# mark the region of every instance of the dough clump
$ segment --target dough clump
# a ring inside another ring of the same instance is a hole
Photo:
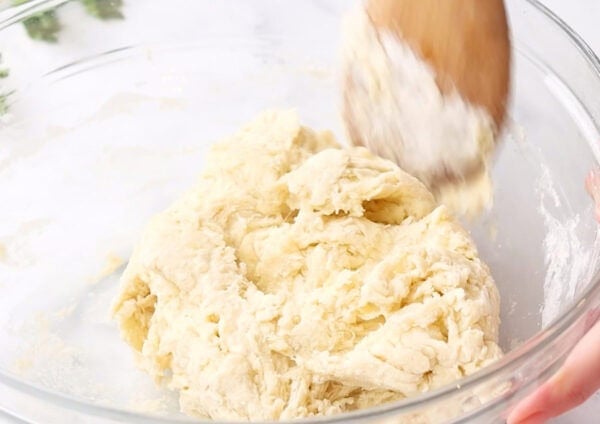
[[[113,308],[126,341],[138,352],[142,367],[158,380],[179,393],[182,412],[213,419],[272,420],[335,414],[377,405],[430,390],[476,371],[502,356],[497,341],[499,322],[499,296],[487,266],[479,259],[474,243],[444,206],[438,206],[424,185],[389,161],[377,157],[362,147],[342,149],[329,132],[316,132],[301,126],[294,112],[266,112],[235,135],[214,145],[206,160],[204,171],[194,187],[164,212],[154,217],[146,228],[122,278],[122,288]]]

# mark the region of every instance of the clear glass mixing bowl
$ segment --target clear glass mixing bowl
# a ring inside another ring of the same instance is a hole
[[[121,340],[108,311],[121,271],[145,221],[188,187],[201,168],[205,150],[211,142],[230,133],[265,108],[297,108],[305,124],[318,128],[333,128],[342,139],[338,115],[338,86],[335,73],[341,14],[352,5],[343,0],[288,2],[269,0],[127,1],[121,9],[124,19],[95,19],[80,2],[34,1],[0,11],[0,69],[8,68],[11,74],[0,81],[0,219],[0,411],[33,423],[175,422],[189,420],[179,414],[175,395],[155,387],[151,379],[136,369],[130,349]],[[450,421],[499,422],[512,405],[544,380],[557,368],[585,330],[589,313],[600,303],[598,248],[592,205],[582,185],[587,172],[597,165],[600,116],[600,63],[590,50],[565,24],[534,0],[508,0],[514,43],[514,90],[510,112],[513,122],[497,156],[495,206],[485,217],[469,225],[484,258],[491,267],[502,296],[501,343],[508,355],[496,364],[453,385],[398,403],[318,422],[401,422],[401,418],[416,417],[417,422],[439,422],[442,415]],[[57,40],[51,43],[32,39],[25,29],[33,36]]]

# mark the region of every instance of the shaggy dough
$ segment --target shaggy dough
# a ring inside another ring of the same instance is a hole
[[[496,343],[499,324],[499,296],[488,269],[479,259],[473,242],[444,206],[437,207],[426,187],[392,163],[375,156],[363,148],[341,149],[330,133],[318,133],[300,126],[294,112],[268,112],[232,137],[214,145],[206,161],[206,167],[195,187],[149,223],[122,277],[122,288],[114,307],[125,339],[138,351],[144,369],[178,393],[184,413],[216,419],[282,419],[339,413],[380,404],[436,388],[477,370],[502,356]]]

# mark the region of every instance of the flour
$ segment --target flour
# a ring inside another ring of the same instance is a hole
[[[376,30],[371,23],[365,12],[361,10],[350,16],[345,27],[343,55],[343,70],[346,77],[345,112],[350,134],[354,142],[364,145],[379,156],[395,161],[404,170],[418,178],[434,191],[437,198],[459,213],[477,212],[491,203],[491,182],[488,172],[488,164],[494,145],[494,122],[486,111],[467,102],[455,91],[448,95],[442,94],[436,83],[436,73],[416,52],[392,34]],[[451,184],[447,182],[449,175],[453,180]]]
[[[72,345],[59,335],[53,327],[72,314],[75,305],[70,305],[53,313],[39,313],[24,323],[18,331],[23,340],[21,346],[20,353],[14,362],[11,370],[18,375],[43,387],[59,392],[98,402],[108,390],[96,382],[90,370],[86,368],[86,354],[80,349]]]
[[[599,259],[598,252],[599,242],[595,239],[591,248],[584,246],[578,231],[583,224],[582,219],[591,219],[571,211],[563,201],[564,197],[560,195],[557,185],[557,180],[553,177],[547,160],[537,148],[528,142],[523,128],[514,122],[509,131],[521,154],[538,176],[535,185],[537,211],[544,224],[543,254],[546,267],[543,288],[543,301],[539,308],[541,318],[542,328],[546,327],[563,312],[581,291],[584,285],[590,281]],[[519,344],[522,340],[512,340],[511,349]]]
[[[99,283],[103,281],[108,277],[115,273],[120,268],[124,265],[125,261],[124,259],[114,253],[111,252],[107,254],[105,259],[105,263],[101,271],[92,277],[90,279],[91,284],[95,284]]]
[[[544,241],[544,251],[547,268],[544,284],[544,303],[542,307],[542,325],[545,327],[551,323],[575,297],[581,288],[581,284],[586,284],[592,276],[591,272],[595,269],[594,265],[598,259],[597,249],[588,249],[584,248],[576,232],[581,220],[580,214],[575,214],[565,219],[558,219],[550,210],[550,206],[557,208],[562,206],[548,167],[544,163],[540,163],[541,174],[537,182],[537,189],[540,200],[539,211],[543,218],[546,230],[546,235]]]

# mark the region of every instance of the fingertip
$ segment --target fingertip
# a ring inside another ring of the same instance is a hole
[[[543,424],[551,418],[547,416],[543,412],[539,412],[531,416],[526,418],[525,421],[521,421],[521,422],[517,424]]]
[[[596,221],[600,223],[600,205],[596,205],[596,207],[594,209],[594,216]]]
[[[542,412],[538,412],[528,417],[521,421],[512,424],[543,424],[547,422],[550,418],[551,417],[546,416],[546,414]]]
[[[592,184],[593,180],[593,172],[591,172],[586,176],[585,183],[585,187],[588,193],[589,194],[591,195]],[[509,424],[511,424],[510,422]]]
[[[600,364],[598,360],[600,353],[600,322],[597,321],[600,316],[600,311],[592,310],[587,318],[586,323],[591,327],[575,347],[561,368],[545,383],[532,394],[519,403],[511,413],[507,422],[511,424],[529,424],[542,423],[551,418],[562,414],[583,403],[598,390],[600,390]]]
[[[591,196],[596,200],[598,199],[600,192],[600,170],[592,170],[587,176],[585,181],[585,185],[586,189],[590,196]]]
[[[548,413],[552,405],[551,390],[550,382],[546,382],[523,400],[511,412],[507,420],[507,424],[527,424],[540,422],[539,420],[545,416],[548,420]]]

